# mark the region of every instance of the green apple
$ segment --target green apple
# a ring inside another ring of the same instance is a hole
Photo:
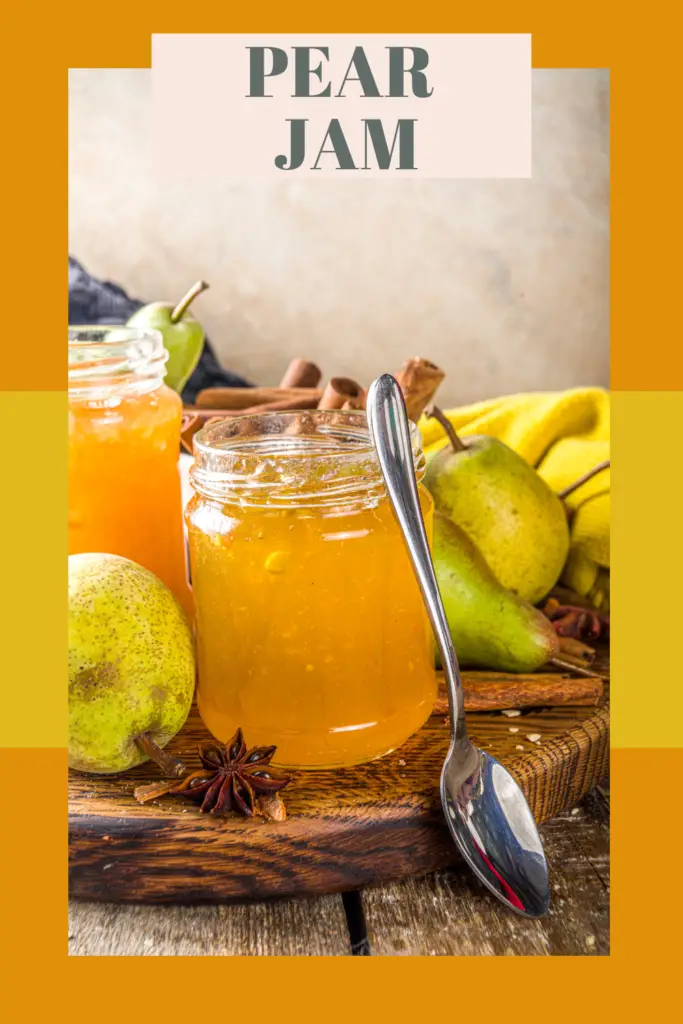
[[[117,773],[153,758],[166,774],[181,774],[182,764],[162,749],[184,725],[191,706],[195,681],[195,657],[192,631],[184,613],[170,590],[150,571],[127,559],[112,554],[78,554],[69,556],[68,662],[69,766],[83,772]]]
[[[160,332],[169,357],[166,368],[165,383],[180,394],[201,357],[205,336],[203,328],[188,311],[191,304],[198,295],[209,287],[205,281],[198,281],[176,305],[169,303],[157,302],[146,305],[137,311],[129,320],[127,326],[145,329],[153,328]]]

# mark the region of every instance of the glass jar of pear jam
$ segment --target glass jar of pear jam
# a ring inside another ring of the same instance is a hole
[[[197,636],[199,712],[211,733],[224,742],[241,726],[250,744],[276,744],[276,763],[297,768],[349,766],[374,759],[401,745],[430,716],[436,693],[433,638],[402,537],[393,515],[370,441],[365,413],[318,411],[241,416],[207,425],[194,437],[194,461],[190,476],[195,493],[186,509]],[[412,439],[418,480],[424,473],[424,459],[415,427]],[[430,538],[433,508],[429,494],[420,486],[423,512]]]
[[[68,399],[69,421],[68,476],[68,554],[87,552],[111,553],[126,557],[148,568],[171,589],[187,612],[191,613],[191,593],[188,585],[179,466],[182,399],[163,383],[167,355],[160,332],[118,327],[81,327],[69,329]]]

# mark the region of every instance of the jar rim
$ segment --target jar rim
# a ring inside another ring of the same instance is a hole
[[[155,386],[163,380],[168,353],[165,349],[161,332],[152,328],[129,327],[124,325],[68,325],[68,380],[70,393],[87,395],[123,385],[139,389]]]
[[[144,328],[119,324],[81,324],[73,325],[69,324],[68,329],[68,345],[115,345],[129,343],[147,338],[151,340],[163,342],[161,332],[155,328]],[[80,337],[86,335],[99,335],[106,336],[101,338],[93,337],[88,338]],[[112,339],[111,335],[120,335]]]
[[[195,447],[205,450],[216,449],[216,444],[210,443],[208,439],[230,440],[226,435],[230,429],[237,445],[251,435],[245,434],[244,425],[249,422],[264,424],[268,421],[284,420],[290,425],[298,420],[307,423],[318,422],[330,427],[341,427],[345,424],[352,425],[358,424],[364,431],[363,447],[355,447],[354,451],[366,450],[370,451],[374,450],[367,423],[367,413],[363,410],[326,410],[316,409],[310,410],[292,409],[273,412],[264,411],[252,414],[246,412],[226,417],[217,417],[213,422],[209,421],[194,434],[193,443]],[[416,424],[409,420],[411,440],[419,439],[419,430]],[[263,434],[265,440],[276,435]],[[299,437],[313,436],[300,433]],[[340,454],[347,453],[340,447]],[[309,454],[302,449],[301,454]]]
[[[358,503],[374,504],[386,494],[380,467],[369,432],[366,412],[357,410],[283,410],[225,417],[206,424],[193,437],[194,461],[189,475],[194,489],[205,497],[252,507],[339,506]],[[410,428],[416,474],[420,480],[424,474],[424,460],[419,429],[411,422]]]

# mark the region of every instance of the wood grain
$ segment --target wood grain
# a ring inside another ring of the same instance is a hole
[[[70,895],[81,899],[132,902],[224,902],[338,892],[441,868],[458,860],[442,816],[438,789],[440,772],[450,739],[446,717],[437,709],[422,729],[396,752],[370,764],[354,768],[300,773],[286,791],[287,821],[278,823],[201,815],[192,804],[170,796],[139,806],[132,795],[136,786],[159,777],[156,768],[148,763],[119,776],[86,776],[72,771],[69,782]],[[609,751],[609,719],[605,693],[601,707],[524,709],[518,718],[509,718],[499,712],[468,715],[473,741],[503,762],[519,781],[538,820],[543,821],[575,802],[607,774]],[[168,750],[186,760],[189,770],[199,767],[196,746],[209,736],[195,712]],[[527,739],[539,734],[540,743]]]
[[[462,867],[432,876],[344,894],[346,922],[337,896],[228,907],[151,907],[71,901],[69,912],[69,950],[71,955],[347,955],[351,951],[364,955],[605,955],[609,950],[609,813],[607,792],[593,789],[578,808],[566,811],[542,828],[551,866],[552,902],[549,915],[542,922],[529,922],[505,913]]]
[[[305,899],[235,906],[185,907],[156,907],[71,901],[69,908],[69,956],[198,956],[248,955],[313,956],[348,956],[352,953],[341,896],[329,896],[310,900]]]
[[[527,920],[507,912],[488,892],[462,863],[450,870],[363,891],[362,896],[371,955],[450,956],[608,955],[609,951],[609,806],[605,795],[595,790],[579,808],[567,809],[541,829],[551,880],[551,905],[548,915],[542,920]]]

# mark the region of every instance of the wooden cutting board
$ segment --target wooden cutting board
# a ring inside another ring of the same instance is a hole
[[[158,770],[149,763],[119,776],[90,776],[69,772],[69,884],[71,897],[93,900],[156,903],[228,902],[341,891],[440,868],[459,858],[442,816],[438,780],[449,742],[449,726],[442,710],[433,714],[423,728],[395,753],[358,768],[300,773],[283,793],[289,815],[283,823],[202,815],[191,802],[167,796],[141,806],[132,795],[137,785],[159,779]],[[609,759],[608,686],[600,706],[527,709],[512,719],[498,711],[467,714],[472,740],[502,762],[519,781],[538,821],[543,821],[576,802],[607,775]],[[168,749],[185,760],[190,771],[200,766],[196,751],[210,737],[195,711]],[[540,743],[527,738],[540,733]],[[473,681],[478,673],[465,673]]]

